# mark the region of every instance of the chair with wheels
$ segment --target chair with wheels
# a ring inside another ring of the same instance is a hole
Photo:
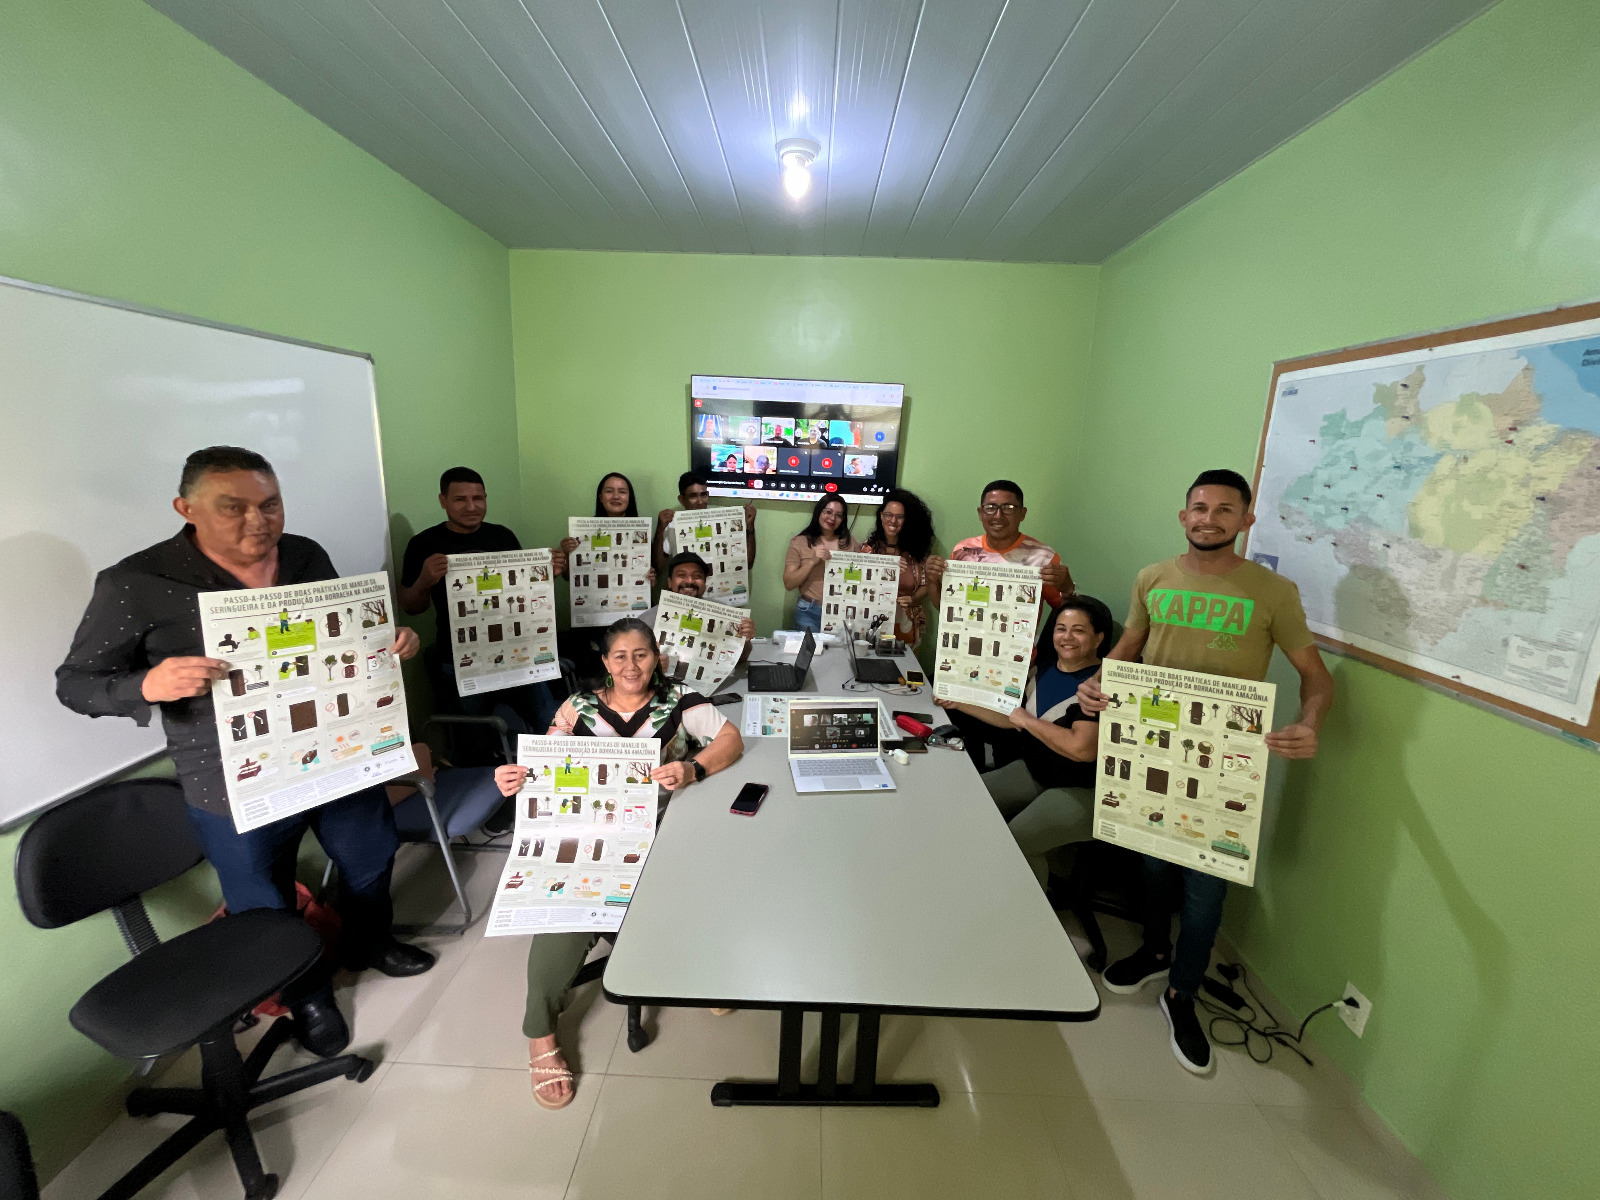
[[[235,1022],[316,964],[323,950],[320,937],[291,911],[250,909],[162,941],[154,931],[141,895],[187,872],[202,861],[178,783],[170,780],[139,779],[104,785],[43,814],[27,829],[18,846],[14,874],[23,915],[38,928],[60,928],[111,909],[133,959],[92,986],[75,1004],[68,1017],[77,1030],[116,1057],[144,1064],[198,1045],[202,1062],[201,1087],[135,1088],[125,1106],[135,1118],[170,1112],[192,1118],[108,1189],[99,1200],[128,1200],[215,1130],[224,1133],[247,1200],[270,1200],[278,1190],[279,1177],[264,1171],[249,1124],[249,1111],[337,1076],[364,1082],[376,1067],[370,1059],[347,1054],[261,1078],[271,1056],[293,1034],[293,1019],[280,1017],[245,1058],[233,1038]]]

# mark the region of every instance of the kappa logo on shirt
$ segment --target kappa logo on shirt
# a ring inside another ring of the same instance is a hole
[[[1251,599],[1219,594],[1193,592],[1181,589],[1153,589],[1147,595],[1147,609],[1152,622],[1214,632],[1218,636],[1209,643],[1208,648],[1222,650],[1238,650],[1236,635],[1243,635],[1249,630],[1255,602]]]

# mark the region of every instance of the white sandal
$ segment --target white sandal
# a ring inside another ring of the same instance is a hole
[[[561,1054],[559,1047],[533,1057],[528,1064],[532,1076],[545,1075],[550,1076],[533,1084],[534,1099],[542,1107],[549,1110],[558,1110],[570,1104],[575,1095],[575,1077],[568,1067],[548,1067],[535,1065],[539,1062]],[[565,1081],[574,1082],[574,1087],[561,1099],[549,1102],[542,1093],[541,1089]]]

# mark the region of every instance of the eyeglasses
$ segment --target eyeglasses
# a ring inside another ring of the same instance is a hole
[[[1020,510],[1021,506],[1014,503],[997,504],[993,503],[980,504],[980,512],[986,516],[994,516],[1002,513],[1009,516]]]

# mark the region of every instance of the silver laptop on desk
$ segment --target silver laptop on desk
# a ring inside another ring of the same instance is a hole
[[[797,697],[789,702],[789,755],[792,778],[797,791],[803,793],[895,790],[895,783],[880,756],[880,705],[875,697],[863,699],[803,700]]]

